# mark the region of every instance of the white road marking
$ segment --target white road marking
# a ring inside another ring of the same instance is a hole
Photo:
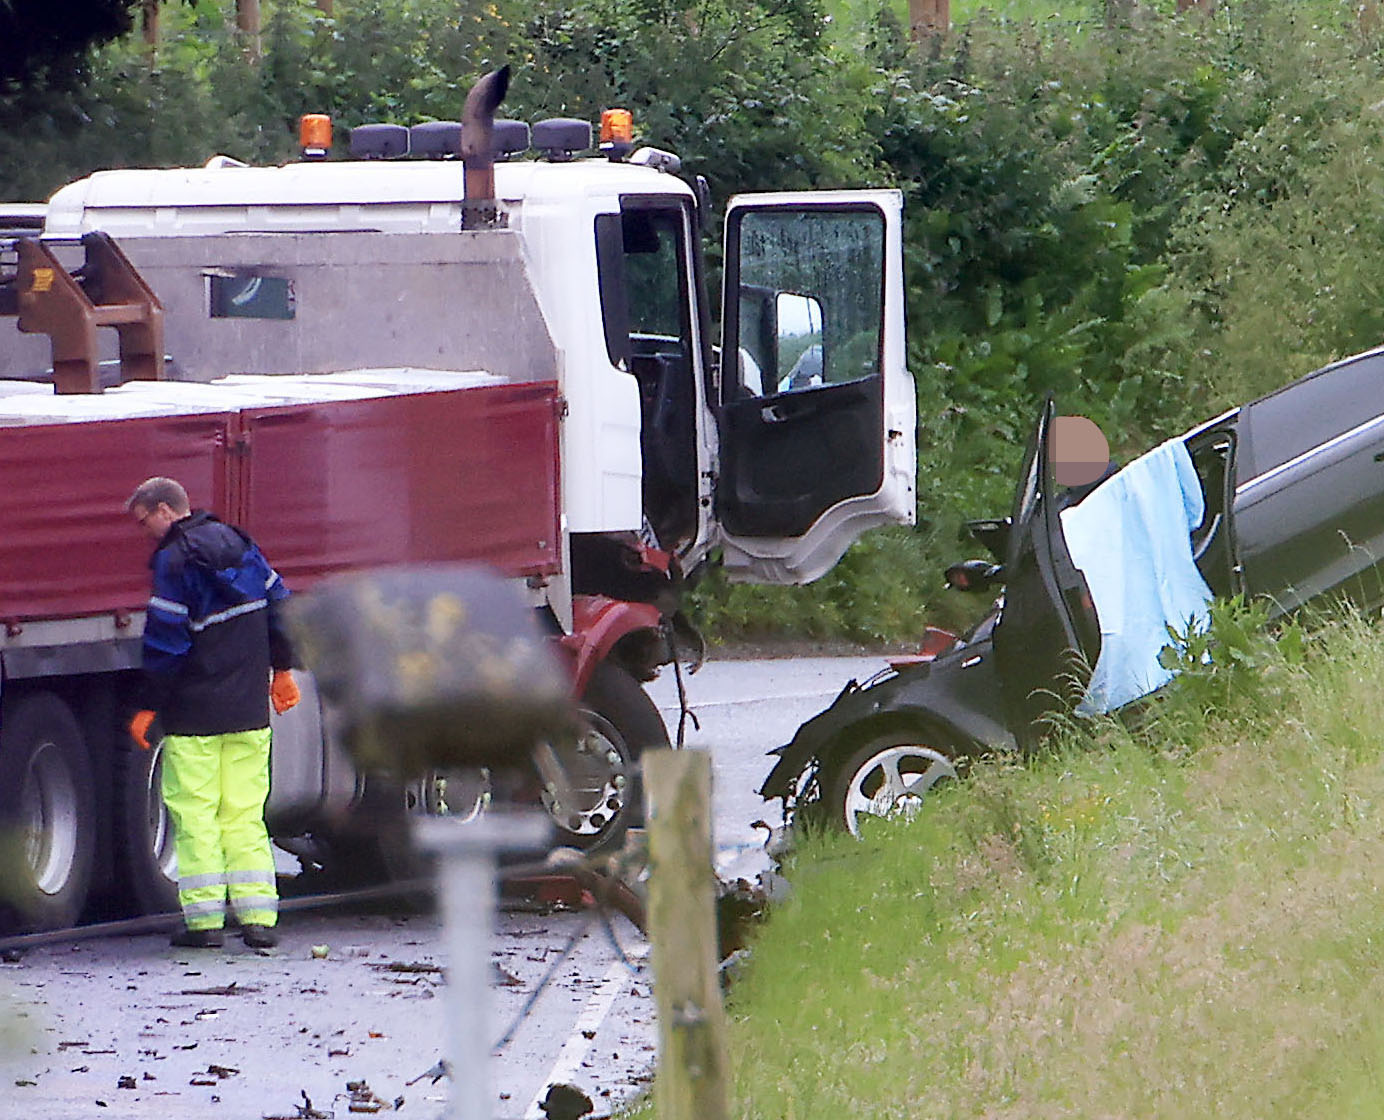
[[[599,987],[589,997],[553,1067],[541,1082],[537,1093],[524,1112],[524,1120],[545,1120],[541,1104],[549,1086],[556,1083],[570,1083],[589,1052],[597,1032],[612,1008],[622,988],[634,979],[624,961],[616,960],[608,968]],[[629,950],[627,954],[631,961],[643,960],[648,954],[648,945],[642,945]]]

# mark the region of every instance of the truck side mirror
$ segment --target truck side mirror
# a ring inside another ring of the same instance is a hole
[[[777,391],[788,391],[822,384],[825,379],[825,361],[822,327],[822,304],[816,297],[795,292],[778,292],[775,299],[776,347],[776,368],[781,373]]]

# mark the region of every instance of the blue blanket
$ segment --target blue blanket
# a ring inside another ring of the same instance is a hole
[[[1201,521],[1205,506],[1200,484],[1186,447],[1179,438],[1162,444],[1112,476],[1075,507],[1061,511],[1060,518],[1070,556],[1085,577],[1100,620],[1101,648],[1087,691],[1076,711],[1081,714],[1107,713],[1149,693],[1166,683],[1174,674],[1158,664],[1159,653],[1169,642],[1168,625],[1184,632],[1190,625],[1205,626],[1212,593],[1192,558],[1190,533]]]

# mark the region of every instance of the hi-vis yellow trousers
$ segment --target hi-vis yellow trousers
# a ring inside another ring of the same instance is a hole
[[[186,926],[191,930],[221,929],[225,923],[227,898],[240,924],[276,925],[278,904],[272,850],[262,814],[269,791],[270,732],[268,728],[217,735],[195,736],[166,735],[162,740],[162,796],[173,822],[177,858],[179,898]]]

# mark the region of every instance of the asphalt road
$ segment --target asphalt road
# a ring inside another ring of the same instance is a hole
[[[512,1025],[549,969],[554,979],[495,1057],[490,1090],[422,1076],[442,1057],[445,954],[438,917],[377,912],[286,916],[281,947],[269,953],[252,952],[234,941],[221,951],[173,950],[163,937],[142,936],[33,950],[0,970],[0,1117],[70,1120],[220,1116],[232,1120],[303,1116],[306,1104],[327,1117],[353,1116],[374,1107],[416,1117],[441,1117],[450,1092],[491,1097],[493,1117],[538,1119],[538,1097],[550,1081],[574,1082],[592,1096],[600,1117],[648,1084],[656,1042],[648,974],[641,963],[648,946],[622,918],[607,928],[576,913],[503,913],[492,948],[496,1038]],[[850,676],[868,676],[884,663],[873,657],[711,663],[685,683],[700,726],[687,725],[686,745],[713,753],[717,863],[723,877],[751,877],[766,865],[754,821],[774,814],[754,793],[770,766],[766,753],[830,700]],[[650,689],[675,735],[678,699],[670,672]],[[577,936],[570,955],[561,961],[562,949]]]

